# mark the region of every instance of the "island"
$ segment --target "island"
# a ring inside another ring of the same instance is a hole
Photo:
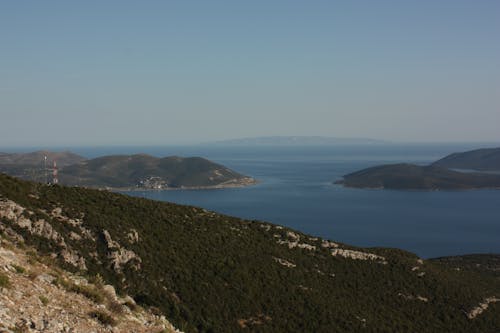
[[[267,147],[276,146],[283,147],[306,146],[340,146],[363,145],[375,145],[386,144],[386,141],[364,138],[351,138],[335,137],[313,136],[265,136],[261,137],[254,137],[231,139],[213,142],[208,144],[222,146],[252,146]]]
[[[86,159],[70,152],[60,153],[41,151],[27,154],[10,154],[0,153],[0,171],[19,178],[45,183],[57,183],[63,185],[115,190],[143,190],[154,189],[158,190],[181,189],[212,189],[247,186],[257,183],[254,178],[243,175],[224,166],[200,157],[185,157],[172,156],[160,158],[145,154],[103,156],[92,159]]]
[[[496,149],[481,149],[468,152],[452,154],[429,165],[425,166],[404,163],[383,165],[368,168],[345,175],[334,183],[341,184],[347,187],[360,188],[403,189],[434,190],[484,189],[500,189],[500,172],[494,173],[500,169],[500,148]]]

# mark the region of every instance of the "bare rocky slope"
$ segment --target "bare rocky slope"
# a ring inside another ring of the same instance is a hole
[[[67,272],[59,268],[50,257],[39,256],[34,248],[24,246],[10,240],[8,236],[4,235],[0,240],[0,332],[71,332],[78,333],[105,332],[172,333],[179,332],[163,316],[151,313],[138,306],[130,296],[117,295],[113,286],[103,284],[103,280],[95,279],[91,282],[84,277]]]
[[[28,307],[14,302],[30,302],[56,316],[57,308],[65,315],[71,313],[76,306],[82,309],[82,325],[99,325],[96,329],[111,330],[109,315],[116,321],[115,331],[129,323],[127,307],[136,316],[127,304],[137,303],[157,317],[148,317],[166,324],[161,314],[183,332],[451,332],[496,332],[500,330],[500,280],[495,276],[422,259],[413,254],[398,249],[360,248],[304,234],[284,227],[263,222],[242,220],[197,208],[131,197],[105,191],[46,185],[24,181],[0,174],[0,232],[11,243],[2,243],[4,271],[11,286],[31,286],[31,271],[41,270],[39,276],[54,276],[56,282],[46,282],[53,278],[33,278],[37,287],[30,291],[18,293],[18,287],[1,289],[6,304],[13,301],[4,320],[9,329],[19,321],[29,326],[44,327],[39,315],[30,317],[24,312]],[[80,293],[94,302],[73,306],[57,300],[57,293]],[[112,288],[100,286],[112,285],[116,291],[118,302],[109,302],[115,298],[94,296]],[[58,278],[56,269],[46,266],[46,259],[68,272]],[[52,292],[56,300],[47,302],[38,296]],[[63,315],[50,322],[54,325],[66,323]],[[27,251],[22,253],[3,244],[12,244]],[[36,250],[35,262],[29,263],[32,249]],[[103,310],[101,314],[94,312],[91,307]],[[85,287],[88,281],[97,287]],[[14,256],[19,256],[13,262],[7,261]]]

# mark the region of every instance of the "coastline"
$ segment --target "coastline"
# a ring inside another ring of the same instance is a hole
[[[363,186],[351,185],[347,184],[342,180],[333,181],[332,184],[341,186],[345,188],[354,189],[377,190],[409,191],[428,192],[442,191],[446,191],[451,192],[484,190],[500,190],[500,186],[471,187],[455,187],[457,188],[452,187],[448,188],[442,187],[425,187],[421,188],[411,187],[392,187],[376,186],[378,187],[372,186]]]
[[[161,191],[171,191],[194,190],[215,190],[219,189],[240,188],[256,185],[262,182],[258,180],[250,177],[245,177],[247,178],[242,179],[237,182],[230,181],[223,183],[215,185],[203,186],[187,186],[173,187],[151,188],[133,186],[129,187],[88,187],[95,189],[111,191],[116,192],[138,192]]]

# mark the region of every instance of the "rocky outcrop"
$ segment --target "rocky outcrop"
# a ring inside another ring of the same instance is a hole
[[[500,302],[500,298],[494,297],[488,297],[481,303],[476,307],[466,313],[467,318],[469,319],[473,319],[475,318],[488,309],[489,305],[492,303]]]
[[[296,266],[297,265],[291,262],[281,258],[273,257],[274,260],[281,265],[290,268],[295,268]]]
[[[111,236],[107,230],[103,230],[102,235],[106,244],[108,251],[107,257],[110,259],[112,269],[117,273],[121,273],[125,265],[129,264],[131,268],[138,271],[141,267],[142,260],[136,253],[123,247],[117,242],[112,239]]]
[[[13,201],[9,200],[0,200],[0,218],[6,218],[14,226],[24,230],[31,235],[35,235],[51,241],[59,247],[58,252],[54,255],[59,257],[65,262],[81,270],[86,270],[87,268],[84,257],[79,254],[69,246],[62,235],[55,230],[51,223],[44,219],[35,219],[36,214]],[[1,228],[12,235],[17,235],[16,240],[24,241],[23,237],[13,230],[11,227],[1,224]],[[59,220],[63,220],[60,207],[53,215],[59,218]],[[81,222],[75,222],[83,230],[85,235],[91,232],[81,227]],[[81,236],[74,233],[73,238]]]
[[[287,245],[289,249],[296,248],[296,247],[310,251],[312,251],[316,250],[316,246],[304,242],[300,242],[301,238],[300,235],[291,231],[287,231],[286,235],[287,239],[284,240],[282,239],[277,240],[277,243],[281,245]],[[277,235],[279,239],[282,236],[278,235]]]
[[[133,229],[131,229],[127,236],[128,239],[131,244],[135,244],[135,243],[139,242],[139,236],[137,230]]]
[[[338,248],[339,246],[338,244],[327,240],[322,240],[321,245],[322,248]]]
[[[90,240],[95,241],[96,239],[92,232],[88,229],[84,227],[83,218],[83,213],[81,218],[70,218],[62,214],[62,210],[60,207],[56,207],[50,212],[43,211],[47,214],[52,217],[58,221],[62,223],[66,223],[78,229],[79,234],[73,233],[69,236],[76,240],[80,240],[84,238]]]
[[[75,267],[79,268],[81,270],[87,270],[85,259],[76,252],[70,249],[66,248],[64,248],[59,254],[63,261],[74,266]]]
[[[356,260],[369,260],[376,261],[383,264],[387,264],[387,262],[385,258],[381,256],[375,254],[364,252],[345,249],[334,249],[330,252],[332,256],[337,256],[351,259]]]
[[[5,218],[11,221],[20,228],[26,229],[30,233],[53,241],[60,246],[65,246],[64,238],[59,233],[53,229],[52,225],[43,219],[39,219],[34,221],[24,216],[28,215],[33,217],[34,213],[25,209],[25,208],[10,200],[0,201],[0,218]]]

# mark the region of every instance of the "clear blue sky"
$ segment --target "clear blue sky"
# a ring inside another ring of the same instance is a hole
[[[215,1],[28,1],[0,1],[0,145],[174,144],[263,135],[315,135],[345,137],[367,137],[400,141],[500,141],[500,0],[301,1],[289,0]]]

